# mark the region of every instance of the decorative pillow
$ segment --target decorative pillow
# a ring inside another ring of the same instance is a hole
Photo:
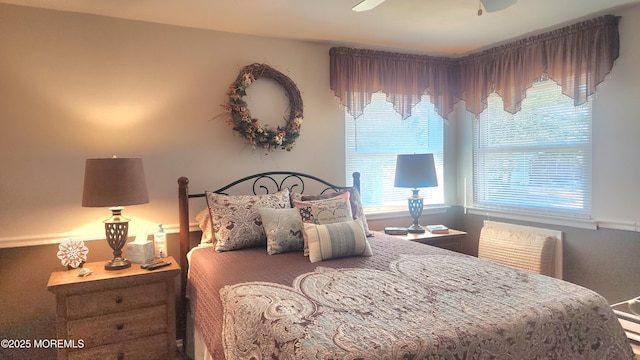
[[[302,221],[308,223],[323,224],[353,220],[352,212],[349,200],[350,196],[349,192],[342,192],[335,196],[329,198],[314,200],[303,201],[301,200],[293,200],[294,207],[298,209],[302,218]]]
[[[304,230],[309,246],[309,258],[312,263],[334,258],[353,256],[373,256],[360,219],[324,225],[319,225],[304,223]]]
[[[211,216],[208,208],[202,210],[196,215],[195,219],[198,223],[199,227],[202,232],[201,240],[200,243],[203,244],[209,243],[213,243],[214,239],[211,221]]]
[[[206,197],[211,219],[214,237],[216,241],[215,250],[220,252],[233,250],[265,244],[266,238],[258,208],[290,208],[290,202],[289,189],[285,189],[273,194],[255,195],[249,196],[223,195],[210,192],[206,192]]]
[[[352,212],[349,200],[350,192],[344,192],[333,197],[325,199],[305,201],[301,201],[293,200],[294,207],[299,210],[303,223],[324,224],[353,220]],[[304,255],[308,257],[308,242],[305,235],[304,246]]]
[[[343,191],[335,193],[331,193],[319,195],[304,195],[299,193],[295,193],[291,194],[292,201],[304,201],[325,199],[337,196],[341,194],[345,191],[348,191],[350,194],[350,203],[352,211],[352,215],[353,219],[362,219],[366,235],[369,236],[373,236],[373,234],[368,227],[368,224],[366,219],[361,201],[360,193],[356,187],[351,187]]]
[[[267,240],[267,250],[268,254],[272,255],[286,252],[299,251],[303,250],[304,242],[302,223],[298,209],[292,208],[282,209],[260,208],[258,211],[260,215]]]

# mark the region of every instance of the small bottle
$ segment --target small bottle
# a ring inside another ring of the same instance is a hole
[[[158,228],[154,235],[154,256],[159,258],[163,258],[167,256],[166,243],[166,235],[163,228],[163,224],[158,224]]]

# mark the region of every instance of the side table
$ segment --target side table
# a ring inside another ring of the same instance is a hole
[[[80,269],[52,272],[48,284],[48,290],[56,295],[57,311],[56,320],[57,338],[65,341],[66,345],[58,350],[57,359],[148,359],[173,358],[176,353],[175,300],[175,278],[181,271],[177,262],[171,257],[166,257],[171,265],[153,270],[141,269],[139,264],[134,264],[128,269],[108,271],[104,269],[105,261],[83,264],[94,272],[85,277],[77,276]]]
[[[413,241],[438,247],[458,252],[462,252],[462,241],[467,234],[466,232],[452,229],[449,229],[447,233],[440,234],[427,231],[423,233],[410,233],[406,235],[393,235],[397,238],[409,241]]]

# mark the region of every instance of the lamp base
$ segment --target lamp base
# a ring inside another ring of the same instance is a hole
[[[131,266],[131,262],[127,259],[121,258],[114,258],[108,262],[104,265],[104,269],[107,270],[119,270],[123,269],[128,268]]]
[[[113,250],[114,258],[104,265],[105,270],[118,270],[128,268],[131,266],[131,262],[125,258],[122,257],[122,250],[128,238],[128,226],[129,220],[121,215],[122,207],[111,207],[112,216],[104,221],[106,238],[109,245]]]
[[[409,212],[413,220],[413,224],[408,227],[408,233],[425,233],[425,229],[419,224],[419,220],[421,216],[423,209],[423,198],[418,195],[419,189],[412,189],[412,196],[408,198],[408,204]]]
[[[419,225],[413,224],[407,228],[407,231],[410,233],[424,233],[426,232],[425,228],[424,228],[418,224]]]

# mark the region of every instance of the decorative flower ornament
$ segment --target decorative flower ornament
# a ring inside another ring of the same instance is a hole
[[[303,116],[303,107],[302,100],[299,90],[290,78],[265,64],[253,64],[244,67],[228,91],[228,103],[222,106],[228,115],[227,122],[233,126],[233,130],[242,135],[253,148],[260,147],[269,150],[279,148],[290,151],[299,135]],[[259,123],[258,119],[251,117],[247,104],[244,100],[247,88],[260,77],[270,78],[278,83],[285,89],[289,102],[290,111],[289,116],[284,127],[279,126],[275,129]]]
[[[57,256],[61,261],[62,265],[68,266],[74,268],[78,267],[87,260],[88,248],[84,244],[84,242],[72,239],[67,239],[69,240],[64,241],[59,244],[59,251],[57,252]]]

